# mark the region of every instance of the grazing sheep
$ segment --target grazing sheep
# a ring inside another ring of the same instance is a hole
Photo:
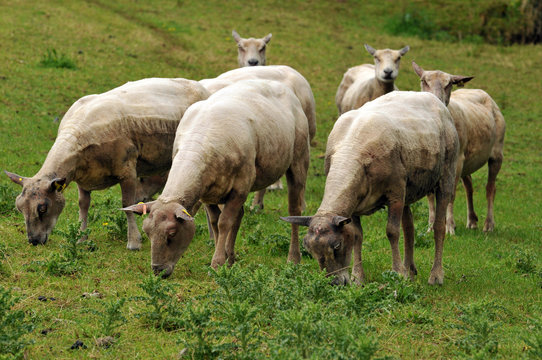
[[[352,274],[356,282],[362,282],[364,277],[361,257],[362,231],[360,216],[369,215],[384,207],[388,206],[388,219],[386,231],[392,250],[393,270],[405,276],[418,274],[413,257],[414,231],[412,215],[409,205],[432,192],[436,192],[437,206],[435,222],[435,257],[429,280],[429,284],[443,284],[442,256],[445,227],[445,209],[453,190],[459,142],[449,111],[434,95],[425,93],[394,91],[366,104],[359,109],[348,112],[339,117],[328,138],[325,163],[326,181],[323,199],[315,216],[286,217],[282,219],[291,223],[310,227],[303,244],[329,275],[335,276],[333,283],[344,284],[349,282],[348,271],[352,250],[354,250],[354,262]],[[405,240],[404,264],[402,264],[398,244],[401,221]]]
[[[271,39],[272,35],[271,33],[261,39],[249,38],[247,39],[239,37],[241,36],[233,29],[232,35],[238,46],[238,59],[239,67],[266,65],[266,56],[265,54],[267,45]]]
[[[416,73],[420,76],[422,91],[430,92],[435,95],[448,107],[458,133],[460,144],[460,150],[457,164],[456,183],[461,178],[466,194],[468,207],[467,228],[476,228],[478,219],[473,206],[473,190],[471,174],[488,163],[488,181],[486,186],[487,214],[483,230],[485,232],[493,230],[495,225],[493,213],[494,200],[496,191],[496,178],[501,167],[503,159],[503,148],[505,132],[505,120],[498,106],[485,91],[478,89],[462,89],[451,92],[453,84],[460,86],[474,78],[445,73],[441,71],[425,71],[414,62],[413,67]],[[455,191],[447,210],[447,233],[455,234],[455,223],[453,213]],[[435,216],[434,199],[430,195],[429,199],[429,223],[432,224]]]
[[[350,110],[359,108],[365,103],[397,89],[394,82],[398,75],[400,62],[401,57],[409,51],[409,46],[406,46],[399,50],[393,50],[389,49],[377,50],[366,44],[365,47],[370,54],[374,56],[375,65],[369,64],[364,64],[350,68],[344,75],[336,94],[335,100],[340,115]]]
[[[205,204],[215,236],[215,250],[211,264],[214,269],[227,261],[231,264],[235,261],[234,244],[244,211],[243,206],[249,192],[263,189],[286,173],[288,186],[289,214],[300,215],[302,211],[305,185],[309,161],[309,139],[307,121],[298,98],[288,87],[279,82],[266,80],[246,80],[230,85],[210,96],[207,100],[196,103],[187,110],[178,128],[174,146],[174,159],[167,182],[162,193],[156,201],[132,206],[122,209],[140,214],[149,213],[142,225],[151,242],[151,266],[156,274],[170,275],[179,259],[193,238],[195,227],[191,215],[200,200]],[[296,263],[300,261],[297,225],[293,225],[288,259]]]
[[[256,67],[247,67],[235,69],[222,74],[216,78],[210,79],[204,79],[199,82],[212,94],[225,87],[240,81],[252,79],[258,79],[279,81],[290,88],[298,98],[301,104],[307,120],[309,131],[310,141],[314,138],[316,131],[316,124],[315,101],[309,82],[298,72],[289,66],[279,65],[274,66]],[[263,198],[265,193],[265,189],[255,193],[252,207],[256,207],[263,208]]]
[[[184,79],[167,79],[151,78],[128,83],[102,94],[85,96],[74,103],[66,113],[59,126],[58,135],[39,172],[30,179],[6,171],[10,179],[23,187],[22,193],[17,197],[16,206],[25,217],[28,239],[33,245],[45,244],[65,204],[63,189],[73,181],[77,183],[79,191],[79,217],[82,229],[86,228],[91,191],[104,189],[119,183],[121,187],[123,207],[134,203],[139,177],[167,172],[171,165],[171,156],[176,129],[186,109],[194,102],[208,98],[209,94],[198,82]],[[128,249],[141,249],[141,239],[133,214],[127,212],[128,228]]]

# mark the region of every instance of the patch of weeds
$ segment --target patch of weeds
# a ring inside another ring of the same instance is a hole
[[[146,306],[146,311],[137,314],[137,317],[141,318],[147,323],[156,328],[169,331],[177,329],[181,327],[181,318],[182,313],[175,292],[176,284],[170,283],[158,276],[150,274],[138,286],[145,292],[144,296],[133,297],[132,300],[143,301]]]
[[[111,240],[121,238],[125,238],[127,233],[127,222],[125,213],[123,211],[119,211],[119,203],[118,199],[109,193],[104,196],[96,199],[89,212],[88,222],[92,224],[96,224],[106,230],[108,239]]]
[[[26,346],[33,342],[24,338],[25,335],[33,331],[34,326],[31,320],[27,318],[23,310],[12,310],[19,299],[12,296],[11,291],[0,286],[0,359],[24,359],[23,352]]]
[[[537,274],[537,260],[536,256],[532,251],[523,249],[519,249],[515,255],[515,266],[516,270],[522,274]]]
[[[266,236],[263,242],[269,249],[269,254],[275,256],[283,255],[287,255],[289,251],[290,242],[290,238],[287,236],[279,234],[272,234],[267,236]]]
[[[52,68],[57,68],[76,69],[76,65],[74,61],[65,55],[66,54],[57,53],[56,49],[47,49],[46,53],[42,57],[39,63],[41,67]]]
[[[99,333],[101,336],[108,337],[108,336],[113,337],[119,335],[114,333],[114,330],[123,325],[127,320],[122,313],[122,308],[125,304],[126,298],[123,297],[118,299],[109,301],[104,304],[104,309],[101,311],[93,309],[86,309],[85,312],[89,312],[99,317],[101,326]]]
[[[433,232],[421,231],[416,234],[415,239],[414,247],[417,248],[428,248],[432,247],[434,243],[433,238]]]
[[[216,321],[213,320],[211,308],[205,305],[198,305],[193,303],[189,303],[185,310],[185,317],[182,323],[183,331],[178,342],[185,346],[184,354],[193,359],[206,359],[217,358],[223,350],[222,346],[213,344],[213,338],[220,336]]]
[[[394,272],[388,270],[382,274],[382,283],[378,282],[369,283],[362,287],[352,287],[345,289],[343,299],[345,308],[348,313],[369,316],[388,311],[399,303],[403,304],[415,302],[420,296],[419,288],[413,283]]]
[[[531,331],[530,330],[531,335],[529,337],[525,337],[524,340],[527,346],[527,355],[526,353],[528,359],[542,359],[542,320],[532,320],[533,324],[530,325]]]
[[[15,205],[15,199],[19,193],[17,191],[13,190],[11,186],[4,184],[0,184],[0,214],[8,214],[13,212],[16,210]]]
[[[81,267],[80,259],[82,258],[81,247],[82,249],[82,244],[77,243],[83,237],[87,238],[91,230],[87,228],[83,231],[80,230],[80,223],[69,223],[67,232],[60,229],[55,229],[55,233],[61,236],[66,240],[65,244],[60,245],[64,252],[60,254],[54,254],[45,262],[43,264],[46,268],[47,273],[58,276],[74,274],[80,271]],[[91,249],[93,248],[94,248],[91,243]]]
[[[251,268],[242,268],[234,264],[232,267],[223,266],[210,273],[219,287],[216,291],[191,300],[184,306],[181,337],[179,341],[186,346],[184,352],[194,358],[250,359],[261,358],[286,359],[310,358],[329,359],[370,359],[377,350],[377,344],[371,336],[367,336],[368,331],[360,320],[344,316],[345,312],[343,298],[345,289],[331,286],[329,279],[323,272],[316,272],[309,270],[308,266],[287,264],[277,270],[262,266]],[[271,324],[275,331],[269,331]]]
[[[466,354],[475,359],[485,359],[497,356],[498,348],[498,340],[495,331],[499,326],[500,317],[499,314],[504,308],[492,301],[482,300],[465,306],[455,305],[459,311],[459,319],[460,323],[452,325],[452,327],[463,330],[464,334],[461,338],[455,341],[455,344]]]
[[[416,36],[422,39],[433,39],[438,31],[438,27],[433,20],[433,16],[423,9],[420,9],[410,6],[401,13],[389,19],[385,25],[387,31],[394,35],[401,35]]]

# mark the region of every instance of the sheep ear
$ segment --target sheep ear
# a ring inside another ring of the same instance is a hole
[[[52,180],[50,184],[50,192],[58,191],[59,192],[63,192],[67,185],[66,182],[66,178],[56,178]]]
[[[374,55],[376,51],[374,48],[367,44],[364,45],[366,50],[372,55],[374,56]]]
[[[334,225],[338,227],[342,227],[347,224],[351,222],[351,218],[349,218],[341,216],[334,216],[332,221]]]
[[[421,78],[423,76],[424,70],[418,65],[413,61],[412,60],[412,65],[414,70],[419,77]]]
[[[241,41],[241,38],[239,34],[234,30],[232,31],[232,35],[235,41],[238,43]]]
[[[458,87],[463,87],[465,83],[473,79],[475,77],[462,76],[458,75],[454,75],[453,77],[452,75],[452,84],[456,85]]]
[[[271,41],[272,35],[270,32],[268,35],[263,38],[263,40],[266,44],[269,43],[270,39]]]
[[[294,224],[305,226],[309,226],[310,223],[312,219],[312,216],[289,216],[287,217],[280,217],[281,220]]]
[[[194,219],[182,205],[179,205],[176,210],[175,213],[176,218],[179,220],[193,221]]]
[[[14,173],[9,172],[5,170],[4,169],[5,174],[9,177],[11,181],[21,186],[23,186],[24,181],[28,178],[24,177],[23,177]]]
[[[408,45],[404,47],[400,50],[399,51],[400,55],[402,56],[407,53],[410,49],[410,48]]]
[[[127,212],[129,211],[134,213],[138,215],[142,215],[145,214],[150,213],[151,210],[153,206],[156,201],[152,201],[152,202],[143,203],[139,203],[134,205],[129,206],[125,208],[119,209],[122,211]]]

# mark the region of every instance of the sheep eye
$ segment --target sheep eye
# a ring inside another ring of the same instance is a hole
[[[267,46],[263,46],[262,49],[261,47],[259,51],[261,52],[265,51],[266,47]]]
[[[336,250],[338,250],[341,246],[341,242],[337,242],[337,243],[333,245],[333,249]]]

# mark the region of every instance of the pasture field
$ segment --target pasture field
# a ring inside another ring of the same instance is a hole
[[[77,188],[74,183],[64,191],[68,202],[46,246],[28,245],[23,216],[14,209],[14,200],[21,189],[2,174],[0,181],[0,358],[55,359],[211,359],[300,359],[450,359],[542,359],[542,150],[540,84],[542,77],[542,47],[538,45],[493,46],[479,41],[461,42],[426,40],[414,36],[394,35],[384,30],[404,2],[382,1],[247,1],[133,0],[44,1],[0,0],[0,169],[31,177],[38,171],[55,139],[59,121],[72,103],[84,95],[103,92],[128,82],[148,77],[182,77],[195,80],[214,77],[237,66],[237,49],[230,32],[235,28],[242,37],[273,35],[267,51],[268,64],[287,64],[298,70],[309,80],[316,98],[318,129],[311,155],[305,215],[315,214],[324,189],[323,158],[327,137],[338,115],[333,98],[344,72],[351,66],[373,62],[362,46],[398,49],[408,44],[412,48],[404,57],[396,84],[400,89],[419,91],[419,81],[410,64],[413,59],[426,70],[439,69],[450,73],[476,76],[466,87],[485,89],[501,108],[507,123],[503,167],[498,177],[495,210],[496,230],[488,234],[481,232],[486,210],[485,193],[486,167],[474,174],[475,204],[481,229],[466,230],[466,203],[463,189],[459,186],[455,209],[456,236],[446,238],[444,254],[445,285],[432,287],[427,285],[434,250],[431,235],[427,233],[427,204],[423,200],[413,206],[417,236],[415,254],[419,274],[415,281],[405,281],[391,273],[391,252],[385,233],[385,210],[361,219],[364,230],[363,256],[367,285],[336,288],[328,285],[315,260],[304,254],[301,266],[286,265],[290,226],[278,218],[287,215],[286,190],[267,193],[264,211],[246,211],[236,244],[237,265],[210,272],[213,244],[207,237],[204,213],[197,214],[197,235],[170,278],[162,280],[151,275],[149,241],[145,238],[141,252],[126,250],[125,217],[121,211],[119,186],[92,194],[89,244],[73,245],[77,235]],[[466,7],[488,2],[456,1]],[[78,339],[84,346],[70,349]],[[98,343],[114,339],[110,346]]]

